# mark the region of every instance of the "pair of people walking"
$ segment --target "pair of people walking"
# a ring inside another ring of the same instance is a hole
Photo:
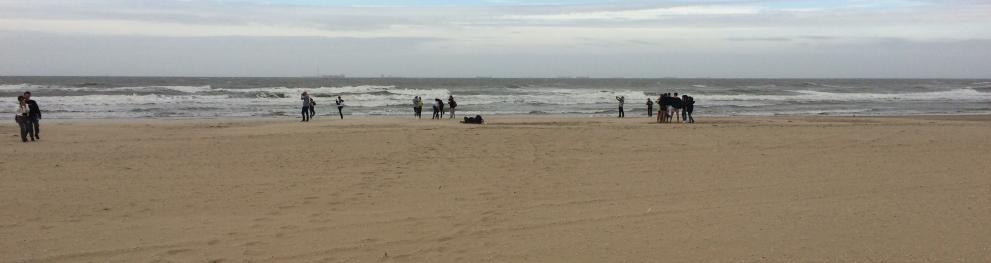
[[[22,96],[18,96],[18,106],[15,112],[15,122],[19,125],[20,135],[22,142],[28,142],[29,137],[31,141],[40,140],[40,120],[42,116],[40,109],[36,101],[31,100],[31,92],[25,92]]]

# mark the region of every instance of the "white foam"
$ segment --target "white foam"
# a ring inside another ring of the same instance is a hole
[[[829,101],[851,101],[860,102],[883,101],[991,101],[991,94],[987,93],[983,93],[970,88],[964,88],[944,91],[909,93],[836,93],[806,90],[791,90],[797,95],[756,95],[746,94],[724,95],[708,95],[700,94],[692,96],[701,103],[708,101],[781,101],[804,102]]]

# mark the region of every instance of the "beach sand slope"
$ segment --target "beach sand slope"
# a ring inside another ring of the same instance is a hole
[[[705,119],[694,125],[652,123],[647,118],[601,119],[549,117],[529,118],[492,118],[487,125],[466,125],[445,121],[381,118],[295,122],[290,120],[46,121],[41,142],[21,144],[13,125],[1,125],[0,163],[0,262],[156,261],[191,262],[227,261],[298,262],[327,261],[391,262],[682,262],[880,261],[884,262],[947,261],[991,262],[991,116],[963,117],[843,118],[822,117]]]

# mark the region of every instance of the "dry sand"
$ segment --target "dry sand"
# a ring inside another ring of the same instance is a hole
[[[0,126],[0,154],[0,262],[96,261],[137,262],[155,261],[194,262],[223,261],[303,262],[322,261],[385,262],[638,262],[949,261],[991,262],[991,116],[943,117],[898,118],[745,118],[703,119],[695,125],[653,124],[646,118],[610,119],[564,118],[493,118],[488,125],[464,125],[449,121],[374,118],[346,120],[320,119],[309,124],[289,120],[45,121],[41,142],[20,144],[11,122]]]

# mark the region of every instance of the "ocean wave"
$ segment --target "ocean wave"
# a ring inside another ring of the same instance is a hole
[[[756,95],[746,94],[724,95],[711,95],[699,94],[693,96],[701,103],[708,101],[794,101],[798,102],[807,101],[856,101],[860,102],[881,101],[991,101],[991,94],[980,92],[971,88],[963,88],[945,91],[922,92],[910,93],[838,93],[807,90],[788,90],[796,95]]]

